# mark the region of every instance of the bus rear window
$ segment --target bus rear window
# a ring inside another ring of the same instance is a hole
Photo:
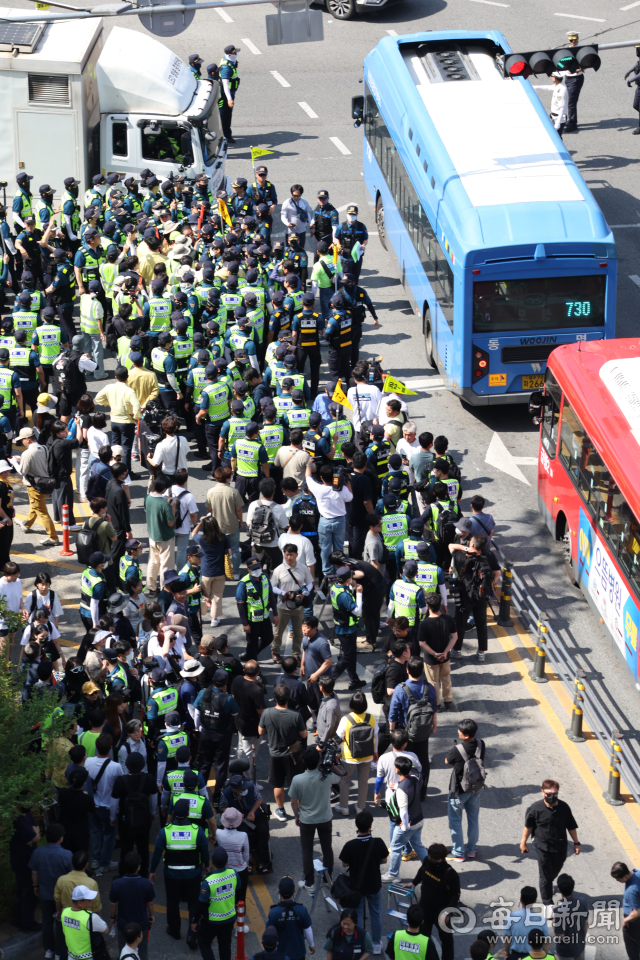
[[[538,330],[595,327],[603,326],[605,321],[605,302],[606,276],[595,276],[538,278],[495,281],[479,281],[473,283],[473,329],[475,333],[515,332],[519,333]]]

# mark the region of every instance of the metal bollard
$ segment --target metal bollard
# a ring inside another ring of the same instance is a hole
[[[60,556],[70,557],[74,555],[70,549],[69,534],[69,508],[66,504],[62,506],[62,520],[63,542],[62,550],[60,550]]]
[[[586,676],[585,672],[581,670],[577,670],[575,680],[574,678],[575,689],[571,722],[570,728],[565,731],[568,738],[575,743],[583,742],[587,739],[583,734],[583,709],[584,699],[583,695],[585,688],[584,680]]]
[[[546,650],[548,627],[547,628],[548,617],[545,613],[541,613],[538,620],[537,627],[537,641],[533,667],[529,674],[530,678],[537,683],[547,683],[548,679],[545,674]]]
[[[502,585],[499,610],[498,616],[496,619],[496,623],[501,626],[506,627],[511,626],[513,622],[510,616],[511,610],[511,589],[513,578],[512,563],[506,560],[502,570]]]
[[[237,952],[233,960],[248,960],[245,951],[245,933],[249,932],[249,927],[245,923],[245,905],[244,901],[239,901],[236,907]]]
[[[624,801],[620,797],[620,769],[622,748],[619,741],[623,740],[623,733],[616,730],[612,730],[611,737],[611,747],[608,790],[603,793],[603,797],[608,804],[616,806],[623,805]]]

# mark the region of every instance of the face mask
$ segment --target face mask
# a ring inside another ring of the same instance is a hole
[[[228,54],[228,58],[233,64],[237,63],[237,55],[235,54],[230,54],[229,56]]]
[[[350,215],[347,215],[347,221],[350,223],[355,223],[357,219],[357,215],[352,214],[348,214]]]
[[[187,283],[181,283],[180,286],[181,291],[187,293],[192,289],[192,285],[191,285]]]
[[[546,802],[551,805],[555,805],[558,801],[558,795],[557,793],[555,794],[546,794],[545,797]]]
[[[76,185],[75,187],[71,187],[67,190],[71,196],[75,198],[78,196],[78,191],[79,189]]]
[[[248,794],[248,790],[244,790],[238,795],[243,797],[246,796]]]
[[[106,194],[107,185],[105,184],[99,184],[94,187],[95,190],[102,195]]]
[[[259,579],[261,575],[261,571],[250,571],[250,575],[252,578]]]

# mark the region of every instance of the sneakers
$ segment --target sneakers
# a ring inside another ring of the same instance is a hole
[[[344,816],[347,817],[349,816],[349,807],[342,807],[338,806],[337,805],[336,810]]]
[[[485,661],[485,652],[483,651],[479,651],[477,652],[477,656],[478,662],[484,663]]]
[[[477,858],[477,854],[475,853],[466,853],[466,859],[475,859]]]
[[[377,943],[373,945],[373,954],[376,955],[380,955],[382,952],[382,943]]]
[[[82,525],[75,523],[77,524],[70,525],[69,530],[71,532],[78,532],[82,529]]]
[[[303,882],[301,887],[304,891],[310,895],[314,895],[314,886],[309,886],[307,885]]]
[[[45,960],[53,960],[54,954],[55,953],[51,950],[46,950],[44,956],[45,956]]]
[[[356,681],[352,681],[348,686],[348,691],[355,691],[361,689],[367,685],[367,681],[359,679]]]
[[[463,659],[463,655],[461,651],[456,650],[452,650],[451,653],[451,658],[457,660]]]
[[[451,701],[447,701],[449,702],[444,702],[443,706],[445,711],[449,711],[453,709],[453,702]]]
[[[464,862],[465,860],[465,855],[459,856],[452,854],[451,854],[446,857],[446,860],[450,861],[459,862]]]
[[[211,621],[211,625],[212,627],[216,627],[219,626],[220,622],[220,619],[218,618],[216,619]]]
[[[15,525],[19,527],[19,528],[23,533],[28,534],[30,531],[22,520],[16,518],[14,521]],[[48,951],[49,953],[52,951]]]
[[[412,861],[418,859],[417,854],[413,849],[408,853],[403,853],[401,858],[403,862],[407,862]]]
[[[48,538],[40,542],[40,545],[45,547],[56,546],[61,546],[61,540],[55,540],[51,538]]]
[[[391,883],[397,881],[399,875],[394,875],[388,872],[381,876],[382,882],[387,883]]]
[[[92,860],[91,863],[91,869],[98,869],[100,865],[98,860]]]
[[[275,811],[275,815],[278,820],[282,822],[286,822],[287,818],[284,808],[279,808],[281,807],[276,806]]]

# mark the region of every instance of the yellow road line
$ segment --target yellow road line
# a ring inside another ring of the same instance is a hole
[[[167,910],[166,906],[155,904],[154,909],[155,913],[166,914]],[[188,911],[180,909],[180,917],[184,919],[189,919],[189,915]]]
[[[255,932],[262,927],[265,922],[266,918],[262,916],[256,899],[254,890],[252,889],[251,880],[255,878],[250,878],[250,882],[247,888],[246,901],[246,917],[249,924]]]
[[[19,558],[32,563],[44,563],[55,566],[72,570],[77,573],[81,573],[81,567],[78,563],[74,564],[60,560],[49,559],[35,554],[25,554],[13,551],[11,552],[12,558]]]
[[[254,893],[257,897],[266,918],[273,903],[273,899],[268,891],[264,880],[262,876],[259,875],[250,877],[250,883]]]
[[[530,679],[528,669],[513,641],[504,628],[494,625],[492,630],[513,665],[518,671],[528,691],[537,703],[549,725],[583,781],[621,845],[627,857],[636,860],[640,859],[640,851],[615,812],[615,808],[607,804],[602,795],[602,788],[576,745],[565,736],[565,727],[547,699],[540,685]]]

